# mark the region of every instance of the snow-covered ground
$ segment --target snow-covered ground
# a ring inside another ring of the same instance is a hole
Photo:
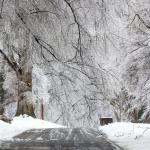
[[[150,150],[150,124],[144,124],[124,123],[114,123],[112,124],[106,125],[104,126],[100,126],[100,130],[107,134],[108,138],[115,142],[126,150]],[[4,122],[0,120],[0,140],[8,140],[12,138],[12,137],[25,131],[31,129],[50,128],[63,128],[64,126],[53,123],[46,121],[41,120],[39,119],[35,119],[26,115],[23,116],[15,117],[13,120],[11,124],[7,123]]]
[[[103,126],[100,126],[100,130],[101,130],[107,134],[108,138],[109,138],[113,141],[115,141],[115,142],[126,150],[150,150],[150,124],[144,124],[126,123],[114,123],[112,124],[107,125]]]
[[[10,139],[14,136],[19,134],[27,130],[31,129],[52,128],[60,128],[65,127],[54,123],[53,123],[46,121],[41,120],[39,119],[35,119],[26,115],[22,115],[24,116],[15,117],[12,122],[11,124],[7,123],[4,122],[0,120],[0,140],[6,140]]]

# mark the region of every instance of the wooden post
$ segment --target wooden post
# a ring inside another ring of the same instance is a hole
[[[41,107],[40,111],[41,115],[41,119],[44,120],[44,110],[43,99],[41,99]]]

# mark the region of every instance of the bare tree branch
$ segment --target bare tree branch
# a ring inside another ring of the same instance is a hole
[[[74,10],[71,5],[70,3],[72,3],[67,0],[64,0],[67,5],[70,9],[73,15],[74,20],[77,25],[78,31],[78,52],[79,50],[81,60],[83,61],[82,53],[82,49],[81,42],[82,44],[81,39],[81,32],[80,23],[79,23],[74,11]],[[76,58],[76,55],[75,56]]]
[[[150,26],[146,24],[144,20],[143,20],[139,14],[135,14],[135,15],[131,23],[130,22],[130,26],[134,21],[136,18],[136,17],[143,23],[146,28],[150,29]]]
[[[49,13],[57,16],[59,14],[56,14],[56,13],[45,10],[39,10],[37,11],[32,12],[29,14],[33,14],[44,13]]]
[[[3,8],[4,4],[4,0],[2,0],[1,4],[0,17],[1,18],[2,18]]]
[[[18,13],[17,12],[16,10],[17,17],[18,16],[27,29],[32,35],[36,42],[41,46],[52,55],[52,57],[59,61],[60,61],[54,53],[54,48],[49,44],[42,40],[36,36],[35,36],[31,30],[27,25],[22,16]],[[45,44],[51,49],[49,49],[43,44]]]
[[[4,52],[0,49],[0,52],[9,65],[17,74],[18,70],[21,74],[21,69],[19,67],[16,62],[12,62]]]

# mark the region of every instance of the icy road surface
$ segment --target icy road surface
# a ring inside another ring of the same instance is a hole
[[[102,132],[93,130],[93,129],[73,128],[56,128],[54,129],[35,129],[29,130],[13,138],[13,140],[6,141],[3,143],[1,143],[1,149],[14,150],[63,150],[122,150],[121,148],[116,145],[116,144],[109,140],[107,138]]]

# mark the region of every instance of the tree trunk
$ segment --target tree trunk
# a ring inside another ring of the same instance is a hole
[[[3,105],[4,94],[3,85],[4,80],[3,75],[3,73],[0,73],[0,115],[3,115],[4,110]]]
[[[33,117],[36,117],[34,111],[34,109],[32,99],[32,71],[31,67],[27,69],[28,68],[24,67],[21,70],[21,72],[17,74],[18,80],[18,98],[17,109],[16,116],[26,114]]]

